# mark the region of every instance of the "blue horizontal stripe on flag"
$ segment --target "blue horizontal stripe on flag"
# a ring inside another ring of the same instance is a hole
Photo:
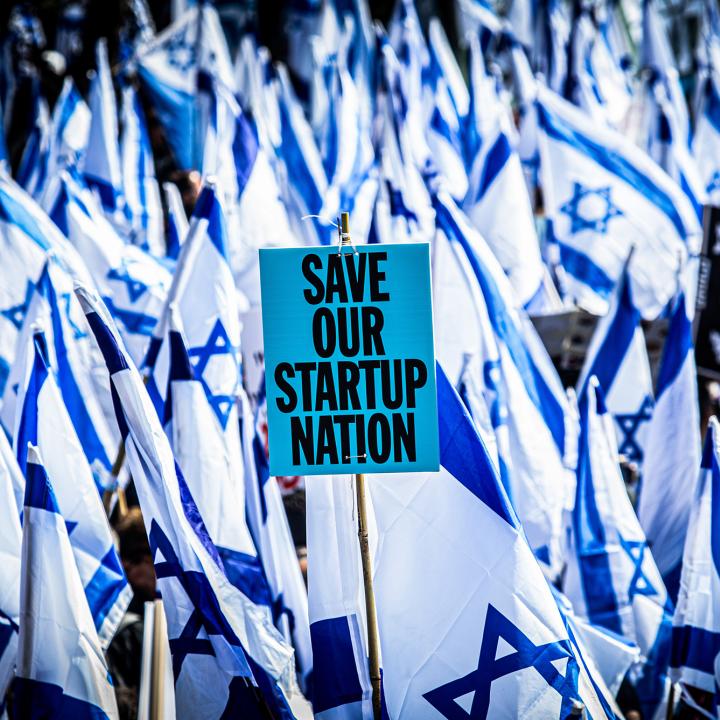
[[[715,632],[701,628],[686,625],[673,627],[672,634],[671,666],[676,668],[685,667],[714,675],[714,661],[720,651],[720,632]]]
[[[43,720],[48,717],[57,720],[104,720],[108,717],[102,709],[86,701],[64,694],[63,689],[58,685],[24,677],[16,677],[13,684],[13,705],[15,713],[26,720]]]
[[[558,242],[560,253],[561,263],[566,272],[582,282],[589,287],[598,295],[604,299],[608,298],[617,283],[585,253],[562,242]]]

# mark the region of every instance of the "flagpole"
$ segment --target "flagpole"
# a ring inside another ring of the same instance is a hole
[[[151,678],[150,707],[150,720],[162,720],[164,716],[164,680],[166,659],[164,637],[165,631],[165,619],[162,599],[155,599],[154,604],[154,613],[152,647]]]
[[[373,585],[372,567],[369,546],[366,500],[365,479],[365,474],[355,474],[355,480],[356,498],[358,510],[358,535],[362,566],[368,642],[368,656],[369,672],[372,690],[373,720],[381,720],[381,680],[379,658],[379,642],[377,616]],[[349,229],[349,212],[341,212],[341,245],[351,245]]]

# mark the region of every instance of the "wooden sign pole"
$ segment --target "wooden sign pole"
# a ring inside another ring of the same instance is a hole
[[[366,503],[365,480],[365,474],[355,474],[356,497],[358,510],[358,534],[362,566],[367,628],[369,664],[369,672],[372,690],[373,720],[381,720],[381,681],[379,657],[379,643],[377,617],[373,586],[372,567],[369,546]],[[343,212],[341,216],[341,245],[351,245],[349,230],[349,213]]]

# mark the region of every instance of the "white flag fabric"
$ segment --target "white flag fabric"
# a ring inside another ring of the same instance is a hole
[[[19,640],[16,675],[13,700],[15,712],[21,717],[118,718],[114,689],[85,597],[68,536],[66,521],[60,512],[56,498],[37,449],[31,446],[27,449],[26,488],[24,500]]]
[[[103,646],[107,646],[115,633],[129,604],[132,594],[120,561],[103,505],[90,468],[57,385],[47,363],[47,344],[44,336],[39,333],[29,339],[34,349],[28,352],[28,368],[18,400],[13,437],[13,445],[20,469],[25,472],[28,443],[42,446],[44,454],[44,465],[54,478],[54,487],[59,506],[69,527],[68,535],[94,624]]]
[[[712,694],[717,699],[719,688],[715,678],[717,659],[720,653],[720,427],[716,418],[711,418],[705,442],[698,481],[693,496],[693,501],[684,549],[680,591],[673,620],[671,665],[673,678],[687,685]]]
[[[671,317],[657,381],[657,396],[652,418],[647,429],[645,458],[637,509],[638,516],[652,550],[653,555],[672,597],[676,597],[683,551],[693,499],[693,492],[701,454],[699,405],[691,321],[688,317],[685,299],[681,294],[677,299]]]
[[[265,611],[253,603],[230,583],[171,449],[141,378],[100,300],[79,289],[78,295],[84,307],[91,328],[105,359],[113,389],[118,424],[125,439],[127,457],[138,494],[158,580],[158,590],[164,600],[173,664],[178,718],[217,718],[253,712],[265,701],[279,718],[294,718],[287,702],[301,702],[296,684],[293,652],[268,620]]]
[[[638,645],[643,655],[643,665],[634,682],[645,718],[664,718],[669,684],[667,670],[670,654],[671,603],[627,493],[617,461],[617,449],[610,417],[596,379],[593,375],[579,399],[581,429],[578,448],[577,493],[572,518],[571,546],[562,588],[579,616],[627,638]]]
[[[700,227],[694,209],[681,189],[641,150],[619,132],[589,124],[585,114],[539,84],[536,102],[543,196],[552,240],[558,244],[561,263],[566,273],[571,297],[586,309],[603,315],[607,310],[609,297],[622,272],[630,247],[634,245],[634,260],[630,267],[635,301],[644,318],[655,318],[676,293],[678,263],[699,249]]]

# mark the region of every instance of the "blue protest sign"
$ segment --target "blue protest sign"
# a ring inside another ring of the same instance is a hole
[[[329,247],[260,250],[260,266],[270,461],[273,475],[425,471],[439,470],[438,425],[430,281],[429,244],[423,243],[357,246]]]

